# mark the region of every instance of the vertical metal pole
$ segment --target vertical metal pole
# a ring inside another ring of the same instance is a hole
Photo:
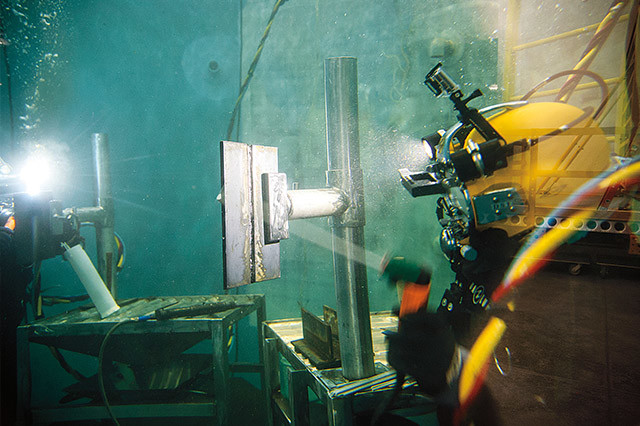
[[[31,411],[32,379],[31,364],[29,335],[31,334],[31,326],[27,325],[22,325],[17,328],[17,348],[17,363],[16,367],[17,371],[17,407],[2,407],[2,409],[11,410],[16,409],[16,425],[25,424],[32,424]]]
[[[331,218],[335,284],[337,301],[337,310],[342,368],[344,377],[348,379],[359,379],[374,375],[373,355],[364,244],[364,226],[365,222],[363,180],[363,175],[360,167],[359,150],[357,84],[357,59],[352,57],[339,57],[325,59],[325,96],[328,163],[327,184],[344,192],[349,200],[349,206],[342,215]]]
[[[227,330],[230,324],[223,320],[218,319],[214,319],[210,321],[212,345],[212,373],[213,377],[216,413],[216,425],[221,426],[229,424],[230,383],[229,382],[229,360],[227,350],[227,343],[228,339]]]
[[[265,407],[267,414],[267,426],[272,425],[271,406],[271,393],[269,388],[267,365],[268,352],[266,352],[266,342],[264,334],[264,323],[266,320],[266,303],[264,295],[256,299],[257,308],[256,312],[257,330],[257,335],[258,355],[260,370],[259,369],[261,388],[264,396],[263,399],[263,404],[267,403]]]
[[[310,420],[308,390],[306,379],[308,373],[307,370],[287,370],[287,375],[289,395],[288,395],[290,410],[291,408],[291,424],[297,426],[307,426],[311,424]]]
[[[266,337],[263,342],[264,368],[265,379],[263,389],[264,397],[266,404],[266,415],[267,419],[266,426],[274,426],[274,405],[272,400],[272,396],[278,388],[280,384],[278,374],[279,370],[278,365],[279,353],[277,349],[277,340],[273,337]],[[264,330],[267,326],[265,322],[262,326],[263,330],[263,335],[267,335]]]
[[[96,229],[96,235],[98,266],[98,270],[103,280],[111,292],[115,299],[117,295],[116,268],[117,256],[115,244],[114,227],[114,206],[111,185],[109,150],[108,139],[106,134],[102,133],[92,134],[92,143],[94,159],[94,165],[96,177],[96,206],[103,209],[103,213],[102,220],[95,223]]]

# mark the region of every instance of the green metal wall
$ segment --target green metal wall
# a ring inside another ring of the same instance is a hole
[[[17,162],[35,144],[41,144],[57,156],[60,179],[54,179],[54,193],[67,206],[93,204],[89,136],[92,132],[107,132],[111,142],[113,181],[116,200],[116,229],[127,244],[127,264],[119,277],[120,297],[222,292],[220,206],[214,201],[219,189],[218,141],[223,138],[241,77],[251,61],[274,4],[262,1],[93,1],[61,2],[46,0],[35,2],[7,1],[2,15],[9,41],[8,58],[12,74],[15,147],[5,155]],[[280,147],[280,169],[302,188],[316,188],[325,186],[326,152],[324,129],[323,61],[326,57],[347,55],[359,58],[360,134],[366,198],[366,246],[371,252],[369,285],[372,310],[390,309],[392,292],[375,274],[375,259],[390,250],[433,266],[438,285],[443,289],[451,277],[435,241],[439,232],[432,199],[411,199],[398,183],[397,168],[421,166],[425,161],[417,142],[423,136],[455,121],[447,100],[436,100],[422,84],[426,72],[440,59],[467,90],[481,86],[488,95],[479,105],[500,98],[497,69],[499,34],[497,2],[383,1],[286,1],[279,11],[241,109],[239,141]],[[248,286],[238,291],[267,294],[270,318],[296,316],[299,303],[316,312],[324,304],[333,305],[332,259],[325,218],[292,223],[292,238],[282,243],[282,279]],[[45,280],[68,294],[83,291],[79,283],[59,258],[45,262]],[[435,58],[437,39],[452,41],[454,48],[443,58]],[[7,119],[3,113],[3,147],[10,146]],[[320,235],[322,247],[304,240],[307,234]],[[213,73],[208,66],[214,61],[219,68]],[[3,92],[3,109],[8,96]]]
[[[220,206],[215,200],[220,188],[218,143],[224,136],[241,80],[254,55],[274,2],[259,0],[121,0],[31,1],[3,0],[1,9],[3,26],[9,43],[2,59],[9,62],[12,87],[10,95],[5,74],[0,87],[0,147],[3,157],[16,165],[38,144],[55,156],[58,175],[51,179],[53,192],[65,207],[93,205],[90,133],[106,132],[110,139],[117,231],[127,244],[126,268],[119,275],[119,298],[167,295],[222,293],[222,268]],[[280,170],[302,189],[324,187],[327,163],[324,124],[323,59],[346,55],[359,58],[360,147],[365,189],[370,306],[372,311],[389,310],[397,303],[395,291],[377,277],[376,260],[389,250],[430,266],[434,271],[433,302],[437,303],[453,276],[438,246],[439,225],[435,217],[435,198],[412,199],[399,183],[397,168],[419,168],[425,161],[419,138],[456,122],[448,100],[436,100],[422,84],[426,72],[440,60],[468,93],[477,86],[487,94],[477,106],[499,99],[500,2],[420,0],[288,0],[281,7],[242,106],[237,141],[278,147]],[[282,279],[241,287],[237,292],[266,294],[269,319],[299,316],[299,305],[319,314],[323,304],[335,306],[329,231],[326,218],[292,222],[290,239],[281,243]],[[43,286],[50,294],[73,295],[84,291],[68,264],[57,258],[43,262]],[[71,382],[44,350],[33,353],[49,374],[34,377],[34,389],[53,389]],[[69,355],[88,375],[94,372],[92,361]],[[453,43],[445,57],[432,57],[443,40]],[[53,392],[34,393],[34,403],[57,397]],[[83,231],[92,255],[92,230]],[[47,309],[49,315],[71,307],[65,306]],[[12,103],[13,127],[7,116]]]
[[[436,99],[422,83],[427,72],[440,60],[468,93],[478,86],[488,95],[477,103],[483,106],[501,98],[498,82],[499,6],[498,2],[402,1],[288,1],[280,8],[250,88],[243,105],[239,141],[277,146],[280,154],[279,170],[286,173],[290,184],[295,181],[301,190],[325,186],[326,154],[324,104],[323,59],[336,56],[354,56],[358,58],[360,138],[362,168],[365,174],[366,246],[368,251],[370,304],[373,311],[392,309],[396,292],[376,276],[377,259],[389,251],[412,258],[434,269],[433,303],[437,303],[451,276],[448,264],[441,254],[437,240],[441,229],[435,217],[435,197],[412,199],[400,184],[397,169],[405,167],[417,169],[425,164],[424,152],[419,145],[420,138],[456,122],[450,103],[445,99]],[[275,317],[297,316],[298,303],[319,314],[324,303],[335,307],[330,236],[326,218],[290,222],[291,239],[282,242],[282,276],[280,280],[247,286],[240,291],[263,292],[269,295],[269,314]],[[243,64],[246,69],[252,58],[264,25],[271,11],[271,3],[248,0],[243,7]],[[453,47],[445,57],[435,57],[439,41],[450,40]]]

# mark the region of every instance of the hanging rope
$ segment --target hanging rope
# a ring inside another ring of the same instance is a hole
[[[632,125],[629,135],[628,152],[629,155],[640,125],[640,111],[636,62],[637,64],[636,48],[637,50],[636,42],[639,12],[639,5],[638,0],[634,0],[631,8],[628,28],[626,38],[625,73],[626,86],[630,112],[629,112]]]
[[[587,70],[608,38],[617,23],[624,8],[629,0],[615,1],[611,6],[607,14],[598,27],[595,33],[585,49],[579,62],[574,68],[574,70]],[[574,91],[582,77],[582,74],[575,74],[567,79],[557,95],[556,100],[557,101],[566,103]]]
[[[280,7],[286,0],[277,0],[267,24],[254,57],[250,65],[244,80],[240,88],[239,93],[234,106],[228,127],[226,136],[226,140],[231,140],[237,114],[242,100],[245,94],[249,84],[253,76],[260,57],[262,53],[265,43],[270,31],[276,15]]]

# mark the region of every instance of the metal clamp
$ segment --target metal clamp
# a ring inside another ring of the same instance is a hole
[[[485,176],[485,168],[481,153],[480,152],[480,147],[476,142],[471,139],[468,139],[467,144],[466,150],[470,155],[472,160],[477,170],[481,176]]]

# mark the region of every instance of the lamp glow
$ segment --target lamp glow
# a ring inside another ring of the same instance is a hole
[[[34,195],[40,192],[44,183],[50,178],[50,170],[48,162],[43,158],[31,158],[26,164],[22,170],[20,177],[25,185],[25,189],[28,194]]]

